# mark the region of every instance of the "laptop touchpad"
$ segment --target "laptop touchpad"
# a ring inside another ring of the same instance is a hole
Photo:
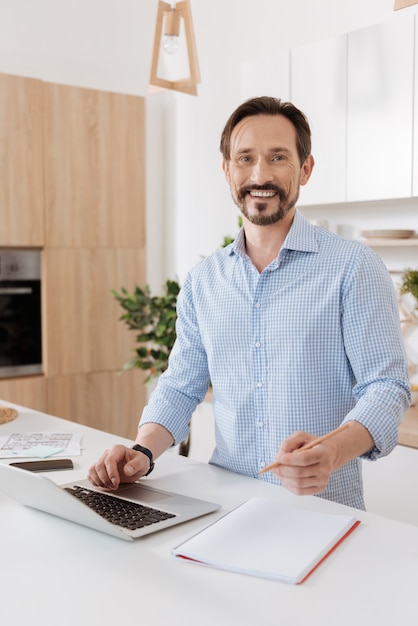
[[[148,486],[143,486],[137,483],[133,484],[128,484],[120,486],[118,490],[114,494],[134,500],[139,502],[151,504],[157,502],[161,502],[165,500],[170,500],[173,496],[172,494],[152,488]]]

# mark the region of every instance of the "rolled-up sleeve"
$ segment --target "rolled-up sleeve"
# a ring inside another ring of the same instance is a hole
[[[400,331],[399,311],[392,279],[380,258],[366,248],[358,255],[353,269],[344,285],[342,323],[345,349],[356,379],[353,394],[357,404],[348,414],[345,421],[353,419],[362,424],[370,433],[376,446],[362,458],[374,460],[391,452],[398,442],[398,427],[410,403],[410,393],[403,340]]]
[[[143,412],[139,426],[149,422],[157,423],[165,427],[172,435],[176,443],[183,441],[188,435],[191,417],[196,407],[203,399],[208,389],[210,382],[206,354],[202,342],[193,302],[192,277],[188,275],[178,297],[176,330],[177,338],[169,359],[169,369],[161,375],[156,388],[151,394],[149,403]]]

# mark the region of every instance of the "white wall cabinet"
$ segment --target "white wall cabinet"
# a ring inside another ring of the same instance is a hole
[[[321,41],[311,45],[291,49],[290,98],[307,116],[312,130],[312,152],[315,159],[315,165],[311,178],[305,187],[301,188],[300,205],[344,202],[346,197],[346,107],[347,95],[346,91],[347,79],[347,37],[343,35],[338,37]]]
[[[271,94],[292,101],[307,114],[312,130],[312,149],[316,164],[310,181],[301,191],[299,206],[418,197],[418,30],[415,26],[418,17],[410,12],[395,14],[388,22],[298,48],[280,51],[274,56],[250,60],[241,65],[241,93],[244,98],[264,94]]]
[[[359,201],[410,197],[412,192],[413,111],[414,67],[414,15],[404,14],[386,23],[348,34],[347,179],[347,201]]]

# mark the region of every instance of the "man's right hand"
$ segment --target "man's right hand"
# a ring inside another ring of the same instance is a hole
[[[89,469],[88,478],[94,486],[114,490],[118,488],[121,483],[133,483],[148,472],[150,464],[149,458],[143,453],[121,445],[116,445],[105,451],[96,463]]]

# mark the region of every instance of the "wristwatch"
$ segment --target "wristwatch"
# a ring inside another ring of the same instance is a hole
[[[154,464],[152,452],[149,449],[138,444],[132,445],[132,449],[141,452],[146,455],[149,459],[150,463],[150,465],[149,469],[145,475],[146,476],[147,476],[153,471],[155,464]]]

